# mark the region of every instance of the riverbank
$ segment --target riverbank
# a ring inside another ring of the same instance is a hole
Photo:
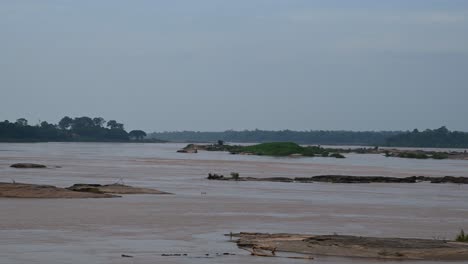
[[[422,260],[457,261],[468,260],[468,243],[461,243],[452,241],[429,239],[399,238],[388,238],[340,235],[319,235],[285,234],[247,233],[241,233],[232,235],[239,238],[236,241],[238,247],[246,249],[255,256],[277,256],[282,252],[298,253],[306,255],[305,258],[317,255],[322,255],[346,257],[356,257],[363,258],[405,260]]]
[[[154,189],[134,187],[121,184],[111,184],[107,185],[93,184],[76,184],[67,188],[62,188],[50,185],[29,184],[23,183],[15,183],[17,182],[10,183],[0,182],[0,197],[7,198],[110,198],[121,197],[115,194],[171,194]]]

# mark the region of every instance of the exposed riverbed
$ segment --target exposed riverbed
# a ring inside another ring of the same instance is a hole
[[[402,237],[452,239],[461,228],[468,230],[468,185],[419,183],[414,184],[373,183],[362,185],[321,183],[303,184],[267,182],[227,182],[209,181],[205,179],[209,172],[222,173],[239,172],[241,176],[256,177],[307,177],[326,174],[361,175],[374,175],[404,177],[416,175],[433,176],[468,176],[468,161],[448,160],[413,160],[365,154],[347,154],[347,159],[305,158],[280,158],[232,155],[221,152],[200,152],[196,154],[183,154],[174,152],[187,144],[121,144],[99,143],[40,143],[36,144],[0,144],[0,181],[45,184],[67,187],[76,183],[92,183],[105,184],[120,182],[133,186],[159,189],[176,195],[133,195],[115,199],[0,199],[0,263],[266,263],[306,263],[306,260],[263,259],[249,256],[248,252],[238,249],[234,243],[228,243],[224,233],[245,231],[279,233],[337,234],[382,237]],[[376,260],[368,260],[317,256],[313,263],[381,263]],[[21,170],[8,167],[18,161],[45,164],[50,168]],[[180,253],[188,256],[161,256]],[[134,258],[122,258],[121,254],[130,255]],[[404,262],[409,263],[444,263],[440,262]],[[230,252],[235,255],[216,255]]]

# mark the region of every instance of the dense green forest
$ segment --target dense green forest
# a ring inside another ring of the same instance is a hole
[[[59,121],[58,124],[51,124],[45,121],[35,125],[29,125],[27,119],[21,118],[15,122],[11,122],[7,120],[0,122],[0,142],[65,142],[69,141],[98,142],[127,142],[131,140],[142,140],[146,135],[145,131],[138,130],[134,130],[128,133],[124,130],[124,125],[114,120],[110,120],[106,122],[103,118],[99,117],[91,118],[86,116],[73,118],[66,116]]]
[[[336,145],[384,145],[387,138],[403,133],[398,131],[366,132],[344,131],[293,131],[289,130],[277,131],[253,130],[235,131],[230,130],[222,132],[200,132],[190,131],[153,133],[148,135],[151,137],[169,141],[180,142],[215,142],[220,139],[227,142],[248,143],[281,142],[294,142],[300,144],[313,144]]]
[[[420,131],[416,129],[412,131],[366,131],[362,132],[350,131],[298,131],[284,130],[280,131],[250,130],[238,131],[230,130],[222,132],[202,132],[190,131],[153,133],[148,136],[142,130],[125,131],[123,124],[113,120],[106,121],[101,117],[90,118],[85,116],[73,118],[66,116],[56,124],[52,124],[45,121],[35,125],[29,125],[27,119],[21,118],[13,122],[6,120],[0,123],[0,142],[83,142],[127,142],[132,141],[159,142],[163,141],[182,142],[215,142],[219,140],[229,142],[244,143],[293,142],[299,144],[338,145],[392,146],[399,147],[435,147],[458,148],[468,148],[468,132],[449,131],[445,126],[437,129]]]
[[[416,129],[411,132],[405,132],[391,137],[386,140],[386,145],[390,146],[407,147],[423,147],[446,148],[468,148],[468,133],[465,132],[453,131],[448,130],[444,125],[443,127],[436,129],[432,130],[428,129],[423,131],[419,131]]]

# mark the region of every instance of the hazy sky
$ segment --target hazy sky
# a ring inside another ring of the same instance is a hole
[[[270,129],[318,129],[385,130],[435,128],[444,125],[451,129],[468,130],[468,1],[464,0],[341,0],[185,0],[125,0],[0,0],[0,119],[15,120],[23,116],[35,124],[39,119],[55,123],[63,116],[98,116],[123,122],[128,129],[141,128],[147,131],[181,130]]]

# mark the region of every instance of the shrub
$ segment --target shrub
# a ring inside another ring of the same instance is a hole
[[[329,157],[340,158],[341,159],[346,157],[339,153],[333,153],[329,155]]]
[[[430,157],[427,154],[423,153],[405,152],[403,152],[398,154],[398,157],[403,158],[420,159],[427,159]]]
[[[448,158],[448,154],[446,153],[441,152],[437,152],[433,154],[432,153],[432,158],[435,159],[446,159]]]
[[[459,242],[468,242],[468,235],[466,235],[463,229],[462,229],[458,235],[457,234],[456,241]]]
[[[234,180],[239,180],[239,173],[233,172],[230,174],[231,176]]]

